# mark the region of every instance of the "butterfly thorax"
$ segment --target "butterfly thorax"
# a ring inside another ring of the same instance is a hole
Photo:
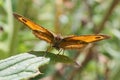
[[[52,47],[56,48],[58,51],[60,49],[59,45],[62,40],[62,37],[59,35],[58,35],[54,37],[54,41],[52,42],[54,42],[52,46]]]

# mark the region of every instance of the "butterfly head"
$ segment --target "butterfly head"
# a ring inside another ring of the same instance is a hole
[[[54,42],[52,46],[53,47],[58,50],[60,50],[60,49],[59,45],[62,39],[63,39],[60,35],[56,35],[54,38]]]

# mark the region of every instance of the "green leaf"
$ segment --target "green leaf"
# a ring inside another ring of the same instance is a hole
[[[16,80],[27,79],[41,74],[39,71],[38,67],[39,69],[39,67],[44,65],[48,63],[50,59],[48,58],[42,57],[38,57],[32,54],[26,53],[22,53],[24,54],[21,54],[14,56],[11,57],[0,61],[0,80]]]
[[[57,62],[70,64],[74,64],[75,63],[76,65],[75,61],[74,61],[68,57],[64,55],[57,54],[49,53],[51,52],[39,51],[30,51],[32,52],[28,52],[37,56],[45,56],[46,58],[50,58],[50,62],[53,63],[57,63]]]

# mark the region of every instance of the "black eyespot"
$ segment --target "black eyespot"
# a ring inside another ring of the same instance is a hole
[[[26,22],[28,22],[26,20],[22,18],[23,21]]]
[[[102,37],[99,36],[94,38],[99,39]]]

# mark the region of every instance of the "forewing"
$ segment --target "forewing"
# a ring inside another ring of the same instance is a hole
[[[39,25],[38,25],[30,20],[22,16],[15,13],[13,14],[15,17],[16,18],[21,22],[28,26],[31,30],[33,30],[34,35],[40,39],[44,40],[50,43],[53,43],[54,38],[54,34],[49,31],[41,26]]]
[[[71,36],[63,38],[61,42],[59,43],[59,47],[65,49],[79,49],[85,46],[89,43],[90,43],[102,40],[109,38],[108,36],[104,35],[84,35],[82,36]]]
[[[33,33],[35,36],[42,40],[46,40],[45,41],[52,44],[53,42],[53,38],[51,37],[47,34],[46,33],[35,30],[34,29]]]

